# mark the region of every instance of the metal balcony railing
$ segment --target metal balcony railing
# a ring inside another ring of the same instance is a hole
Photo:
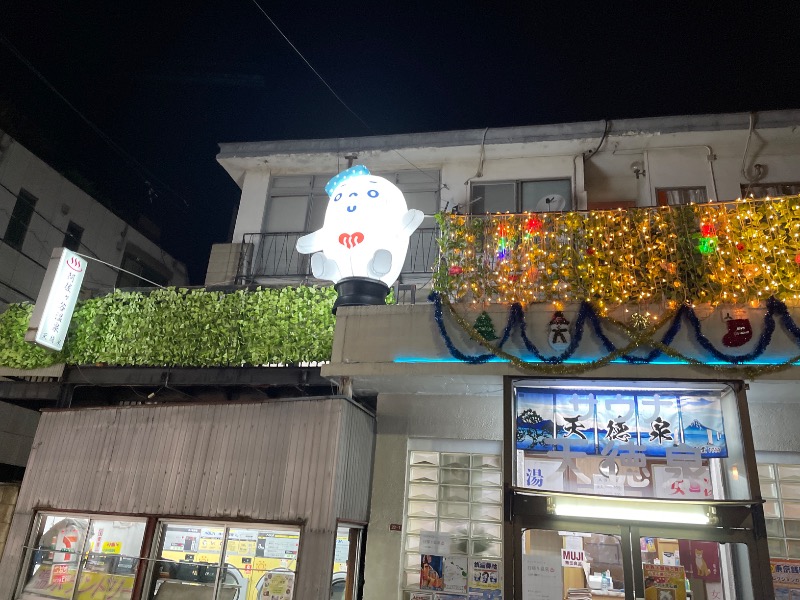
[[[240,284],[264,284],[277,283],[284,284],[299,283],[311,278],[310,263],[310,256],[297,253],[296,247],[297,240],[308,232],[281,232],[277,233],[251,233],[243,235],[243,248],[237,271],[236,282]],[[437,241],[439,234],[439,227],[417,229],[410,237],[409,248],[400,276],[401,280],[409,276],[430,276],[438,259],[439,251]]]

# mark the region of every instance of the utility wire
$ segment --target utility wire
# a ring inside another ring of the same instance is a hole
[[[332,87],[313,66],[290,40],[261,6],[257,0],[251,0],[258,9],[267,19],[294,51],[337,100],[345,108],[362,124],[363,124],[372,135],[378,135],[376,131],[349,106],[337,93]],[[419,167],[407,158],[396,149],[391,150],[410,165],[430,179],[435,180],[431,175]],[[449,189],[446,184],[442,184],[439,189]]]
[[[48,88],[57,96],[108,145],[130,165],[136,172],[137,176],[143,179],[145,184],[148,188],[148,192],[151,196],[152,188],[151,181],[155,182],[166,191],[182,201],[185,206],[190,206],[184,198],[155,176],[133,156],[115,142],[96,125],[90,120],[48,81],[24,55],[4,36],[0,33],[0,42]]]
[[[34,299],[26,293],[13,286],[9,283],[5,282],[0,282],[0,286],[1,285],[18,294],[26,298],[30,301],[34,301]],[[0,298],[2,300],[7,304],[12,304],[5,299]]]
[[[36,209],[35,205],[33,205],[23,196],[15,193],[0,181],[0,186],[19,200],[22,200],[27,203],[30,207],[33,213],[37,215],[49,225],[57,231],[68,236],[68,232],[60,228]],[[80,241],[80,245],[84,247],[89,252],[96,257],[99,255],[95,252],[84,243]],[[39,242],[45,244],[40,239]]]
[[[95,261],[101,263],[114,269],[134,276],[141,280],[151,284],[157,287],[164,289],[164,286],[157,283],[130,271],[94,257],[87,256],[80,253],[76,252],[74,253],[88,260]]]
[[[82,241],[78,243],[94,256],[88,256],[75,252],[77,254],[88,260],[92,260],[103,264],[115,270],[124,272],[128,274],[132,275],[140,280],[150,283],[158,287],[163,288],[164,286],[145,278],[140,275],[99,259],[97,254]],[[39,216],[52,227],[66,236],[68,233],[53,223],[36,210],[24,196],[17,196],[17,198],[27,202],[33,212]],[[21,255],[28,259],[38,266],[46,270],[47,267],[22,251],[13,247],[6,240],[0,240],[3,243],[11,247]],[[23,293],[4,282],[0,282],[18,293]],[[91,281],[96,284],[107,285],[103,282],[92,278]],[[46,249],[45,243],[34,234],[41,246]],[[0,186],[12,194],[14,193],[1,182]],[[12,212],[10,216],[11,219],[15,218]],[[7,211],[2,211],[8,213]]]
[[[18,199],[22,199],[30,206],[33,213],[37,215],[49,225],[57,231],[67,236],[68,232],[60,228],[36,209],[35,205],[31,205],[27,198],[17,194],[0,181],[0,186]],[[94,257],[99,258],[98,254],[88,246],[82,239],[78,244],[91,253]],[[164,258],[165,252],[159,245],[157,247],[161,254],[161,263],[170,270]],[[35,233],[29,230],[28,232],[33,234],[39,242],[42,247],[46,249],[47,244],[40,239]],[[131,227],[128,223],[121,219],[120,220],[125,224],[126,228]],[[102,282],[92,279],[91,281],[95,283],[102,284]],[[12,212],[9,219],[15,218]],[[3,212],[9,213],[4,210]],[[92,198],[93,201],[97,201]]]
[[[294,51],[340,103],[360,122],[368,129],[372,131],[371,127],[351,108],[343,100],[312,65],[299,50],[289,39],[278,26],[264,9],[260,5],[257,0],[251,0],[259,10],[267,19],[289,45]]]

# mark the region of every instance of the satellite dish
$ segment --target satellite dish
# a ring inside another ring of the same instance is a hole
[[[564,211],[566,207],[566,199],[562,196],[558,194],[551,194],[541,198],[537,204],[534,212],[557,212]]]

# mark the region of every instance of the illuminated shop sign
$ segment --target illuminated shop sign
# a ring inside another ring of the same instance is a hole
[[[605,455],[625,453],[638,453],[647,457],[668,458],[676,452],[698,453],[701,458],[726,458],[728,454],[720,398],[701,394],[685,394],[624,392],[620,393],[562,392],[517,388],[516,417],[516,449],[530,452],[551,453],[556,447],[567,448],[570,452],[588,455]]]
[[[25,337],[27,341],[58,351],[62,349],[88,262],[75,253],[65,248],[56,248],[53,252],[45,275]]]

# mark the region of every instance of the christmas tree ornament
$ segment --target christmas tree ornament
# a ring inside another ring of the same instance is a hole
[[[476,332],[486,341],[491,341],[499,338],[496,334],[492,320],[489,314],[484,310],[477,318],[473,326]]]
[[[450,275],[459,275],[463,273],[463,269],[462,267],[457,265],[454,265],[449,268],[448,273]]]
[[[713,237],[702,237],[699,241],[698,245],[698,249],[700,253],[705,255],[710,254],[716,251],[718,245],[718,241],[716,237],[712,236]]]
[[[556,311],[548,324],[548,343],[555,351],[562,352],[570,346],[571,340],[571,335],[569,329],[569,322],[565,317],[561,311]]]
[[[722,342],[727,347],[740,347],[752,339],[753,333],[752,327],[746,311],[742,309],[731,309],[733,310],[723,311],[723,319],[727,326],[727,332],[723,337]]]
[[[716,236],[716,229],[714,225],[715,224],[707,223],[701,225],[701,232],[702,236],[707,238]]]
[[[541,231],[543,224],[541,220],[536,217],[530,217],[526,223],[526,231],[531,234],[536,232]]]

